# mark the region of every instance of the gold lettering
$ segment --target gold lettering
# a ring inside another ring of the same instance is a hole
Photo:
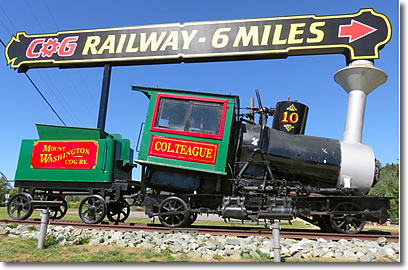
[[[192,30],[192,32],[189,36],[188,33],[188,31],[184,30],[181,31],[181,32],[183,40],[183,50],[185,50],[189,49],[191,42],[195,36],[197,34],[198,30]]]
[[[157,51],[164,38],[166,34],[166,32],[161,32],[161,33],[158,39],[157,36],[158,32],[152,32],[146,40],[146,33],[140,33],[140,50],[141,52],[145,52],[147,51],[149,47],[151,47],[150,51]]]
[[[89,52],[89,50],[92,55],[97,54],[97,50],[96,48],[99,44],[101,39],[100,38],[99,36],[87,36],[87,39],[84,46],[82,53],[82,55],[88,55]]]
[[[108,36],[103,44],[100,48],[98,52],[98,54],[104,54],[102,53],[106,50],[109,50],[109,53],[113,54],[114,53],[115,45],[115,35],[108,35]]]
[[[202,158],[204,158],[206,153],[205,148],[200,147],[199,156]],[[202,151],[203,150],[205,151]]]
[[[282,26],[281,24],[277,24],[276,26],[275,24],[275,29],[272,42],[272,45],[282,45],[286,44],[287,40],[288,39],[280,39],[282,30]]]
[[[238,47],[241,40],[242,40],[242,45],[245,47],[247,47],[252,39],[252,46],[259,46],[259,39],[258,30],[258,26],[251,26],[249,31],[247,34],[246,27],[240,27],[235,40],[233,44],[233,47]]]
[[[171,31],[169,35],[163,44],[160,49],[160,51],[165,51],[168,46],[171,46],[172,48],[172,50],[178,50],[178,31]]]
[[[76,164],[74,165],[78,164],[78,161],[76,160],[65,160],[65,162],[63,162],[67,165],[69,165]]]
[[[120,37],[116,50],[116,53],[122,53],[123,48],[124,44],[124,43],[126,39],[127,34],[121,34]]]
[[[50,160],[52,156],[52,154],[40,154],[40,162],[42,163],[46,163],[50,162]]]
[[[168,143],[168,147],[167,152],[170,153],[174,153],[174,149],[172,149],[172,143]]]
[[[178,144],[176,144],[176,152],[174,153],[178,154],[179,152],[180,145]]]
[[[192,155],[191,150],[191,146],[188,146],[187,149],[187,155],[191,156]]]
[[[192,155],[195,157],[197,157],[199,154],[199,147],[193,147],[192,151]]]
[[[133,53],[138,52],[138,47],[133,48],[134,41],[135,43],[136,34],[132,33],[134,34],[130,34],[129,40],[126,48],[126,53]]]
[[[288,40],[288,44],[299,44],[303,43],[303,38],[296,38],[296,36],[304,33],[304,31],[303,29],[299,29],[297,28],[305,27],[306,23],[293,23],[295,24],[291,24],[289,34]]]
[[[318,43],[322,41],[324,39],[325,33],[323,30],[316,28],[325,26],[326,22],[322,21],[323,22],[315,22],[311,24],[310,28],[310,32],[316,36],[317,37],[311,38],[307,38],[307,43]]]
[[[229,32],[231,31],[231,27],[227,27],[229,28],[220,28],[215,31],[212,38],[212,46],[215,48],[221,48],[226,47],[229,41],[229,36],[225,34],[222,34],[222,32]]]
[[[42,152],[50,152],[61,151],[65,151],[65,147],[66,149],[65,145],[64,147],[60,146],[44,145]]]
[[[156,142],[154,146],[154,148],[156,151],[160,151],[161,145],[160,147],[161,142]]]
[[[264,29],[261,42],[261,45],[264,46],[268,45],[269,35],[270,35],[271,25],[264,25]]]
[[[163,152],[166,152],[168,146],[167,143],[163,142],[162,142],[160,150]]]
[[[181,149],[180,154],[185,155],[186,155],[186,145],[181,145]]]
[[[213,149],[207,149],[207,153],[205,157],[208,159],[211,159],[212,157],[212,153]]]

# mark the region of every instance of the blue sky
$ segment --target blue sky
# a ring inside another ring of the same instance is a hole
[[[388,73],[388,81],[368,96],[363,135],[363,143],[372,146],[377,158],[383,163],[399,163],[399,6],[398,1],[366,1],[362,0],[322,1],[256,1],[142,1],[86,1],[16,0],[12,1],[0,1],[0,37],[6,44],[17,31],[24,31],[29,34],[50,33],[67,30],[145,25],[154,24],[268,17],[311,14],[322,15],[351,14],[362,8],[372,8],[390,19],[393,31],[391,40],[380,53],[380,59],[375,61],[375,65]],[[346,66],[345,56],[341,55],[290,56],[286,59],[140,66],[113,67],[107,116],[106,131],[110,133],[119,133],[131,140],[132,146],[136,145],[140,125],[144,120],[148,101],[142,94],[131,91],[130,86],[134,85],[191,90],[239,95],[243,106],[247,106],[249,98],[255,96],[254,90],[259,89],[265,106],[275,106],[277,101],[287,100],[288,96],[310,106],[305,134],[342,140],[347,101],[347,94],[333,79],[335,73]],[[62,125],[24,76],[9,68],[2,53],[0,61],[0,170],[10,179],[14,179],[21,139],[38,138],[35,123]],[[69,126],[96,127],[102,81],[103,68],[60,69],[56,68],[30,69],[28,73],[63,119]],[[139,178],[139,170],[134,170],[134,180]]]

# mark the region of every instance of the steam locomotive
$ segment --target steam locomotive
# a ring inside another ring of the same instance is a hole
[[[130,142],[119,135],[109,134],[97,129],[37,125],[40,140],[23,140],[14,185],[21,191],[8,203],[8,214],[15,219],[24,219],[30,216],[34,208],[47,207],[52,211],[52,218],[64,217],[67,208],[64,196],[71,194],[81,194],[85,196],[80,204],[79,215],[84,222],[92,224],[101,222],[106,216],[113,222],[124,222],[130,214],[129,201],[144,206],[148,217],[157,217],[165,227],[186,227],[192,225],[199,214],[216,214],[225,219],[259,221],[289,220],[300,218],[317,226],[323,230],[344,233],[359,233],[367,220],[382,224],[387,220],[390,198],[367,195],[368,191],[378,181],[379,173],[372,148],[366,145],[304,135],[309,107],[296,101],[280,101],[274,108],[264,107],[258,91],[256,91],[258,106],[254,106],[252,101],[249,107],[241,108],[239,96],[134,86],[131,88],[148,96],[149,104],[146,119],[141,129],[137,145],[138,157],[134,162]],[[132,180],[132,169],[136,166],[141,166],[141,181]],[[267,123],[269,117],[273,117],[271,127]]]

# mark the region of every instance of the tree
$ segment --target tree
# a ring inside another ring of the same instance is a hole
[[[6,176],[2,173],[0,171],[0,206],[4,206],[5,204],[5,195],[12,189],[8,181],[7,180]]]
[[[378,195],[390,197],[394,197],[391,199],[390,216],[392,218],[399,218],[399,164],[391,164],[387,164],[383,167],[380,168],[380,179],[370,191],[368,195]]]

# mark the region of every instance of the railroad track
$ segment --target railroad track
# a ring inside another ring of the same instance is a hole
[[[115,223],[105,223],[92,225],[86,224],[81,221],[55,220],[50,221],[50,225],[69,226],[85,229],[114,230],[125,231],[147,231],[167,233],[185,232],[195,234],[228,235],[245,237],[250,236],[272,237],[272,230],[265,228],[241,227],[209,226],[192,226],[188,228],[170,228],[159,225],[147,224],[123,223],[113,224]],[[280,234],[280,238],[303,239],[316,239],[323,238],[329,240],[337,240],[344,239],[349,240],[356,238],[363,240],[374,241],[380,237],[386,237],[389,242],[399,242],[399,235],[400,234],[380,231],[365,231],[361,233],[352,235],[336,233],[324,233],[318,230],[303,230],[281,229]],[[16,224],[37,225],[41,224],[39,219],[16,220],[4,219],[0,219],[0,224]]]

